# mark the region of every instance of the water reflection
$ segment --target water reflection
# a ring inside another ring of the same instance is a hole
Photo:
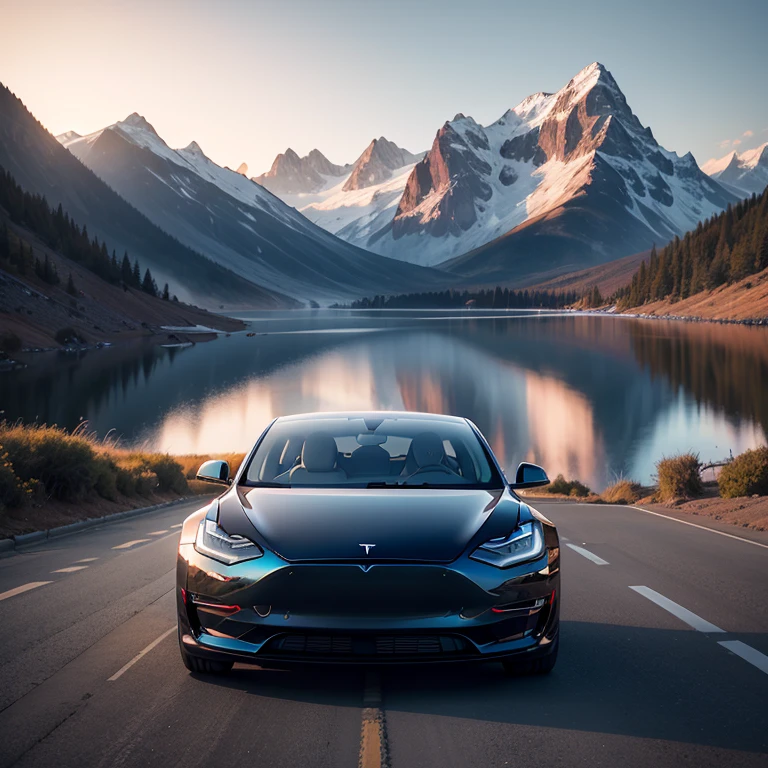
[[[128,442],[177,453],[245,450],[273,416],[300,411],[386,408],[446,412],[468,416],[482,429],[507,468],[524,459],[543,464],[551,474],[562,472],[600,488],[619,474],[649,480],[656,458],[691,447],[709,460],[765,442],[768,425],[768,332],[758,328],[685,324],[615,318],[525,314],[468,316],[454,313],[321,312],[259,315],[253,317],[254,338],[241,334],[185,349],[125,348],[92,352],[80,358],[59,355],[19,372],[0,376],[0,401],[7,417],[54,422],[72,427],[85,417],[101,435],[114,428]]]

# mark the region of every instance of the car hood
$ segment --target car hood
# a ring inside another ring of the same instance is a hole
[[[258,488],[240,492],[237,497],[246,516],[272,551],[290,561],[312,560],[355,561],[409,560],[447,562],[458,557],[492,512],[500,493],[482,490],[394,489],[274,489]]]

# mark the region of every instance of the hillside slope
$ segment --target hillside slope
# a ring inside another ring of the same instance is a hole
[[[0,337],[4,344],[15,337],[23,348],[58,348],[63,345],[55,338],[57,332],[70,328],[85,344],[92,345],[99,342],[119,342],[148,337],[159,343],[174,343],[187,338],[183,331],[166,331],[162,327],[190,327],[199,326],[229,332],[242,329],[245,325],[238,320],[213,314],[194,306],[153,297],[139,290],[112,285],[81,265],[48,247],[31,231],[10,222],[0,208],[0,236],[3,222],[8,227],[12,253],[17,253],[20,242],[42,261],[46,257],[61,279],[58,285],[51,285],[29,270],[23,276],[0,259]],[[70,274],[75,288],[74,296],[66,291]],[[190,339],[201,339],[196,333]]]
[[[59,204],[75,219],[88,227],[89,232],[98,236],[120,252],[127,250],[145,266],[150,266],[158,281],[175,283],[180,297],[205,302],[212,307],[221,303],[259,306],[265,304],[292,306],[293,301],[263,288],[220,266],[182,244],[155,225],[68,152],[43,127],[8,89],[0,84],[0,166],[8,170],[22,187],[31,193],[43,195],[54,208]]]
[[[196,142],[183,149],[171,149],[144,118],[134,113],[124,120],[87,136],[65,140],[66,148],[159,227],[188,246],[208,255],[211,259],[251,281],[304,301],[330,302],[378,289],[397,291],[423,283],[444,285],[451,279],[448,275],[396,261],[359,249],[319,227],[257,183],[208,159]]]

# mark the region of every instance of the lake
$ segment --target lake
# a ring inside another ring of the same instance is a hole
[[[77,354],[53,353],[28,357],[29,368],[0,374],[0,406],[6,419],[55,423],[73,429],[84,419],[101,437],[114,430],[124,443],[179,454],[247,450],[274,416],[304,411],[399,409],[449,413],[469,417],[484,432],[506,469],[525,459],[543,465],[552,477],[561,472],[600,490],[620,475],[649,482],[658,458],[691,449],[707,462],[765,443],[768,432],[768,328],[525,311],[384,311],[308,310],[300,312],[243,312],[251,337],[244,332],[188,347],[119,346]]]

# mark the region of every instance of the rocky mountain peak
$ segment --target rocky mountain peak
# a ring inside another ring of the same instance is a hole
[[[248,171],[248,167],[246,163],[244,162],[240,164],[236,170],[236,172],[244,176],[247,176]]]
[[[157,132],[151,124],[141,115],[135,112],[116,124],[119,127],[143,131],[158,136]]]
[[[393,171],[416,162],[421,157],[401,148],[383,136],[373,139],[354,165],[353,170],[343,188],[344,191],[360,190],[380,183],[392,177]]]

